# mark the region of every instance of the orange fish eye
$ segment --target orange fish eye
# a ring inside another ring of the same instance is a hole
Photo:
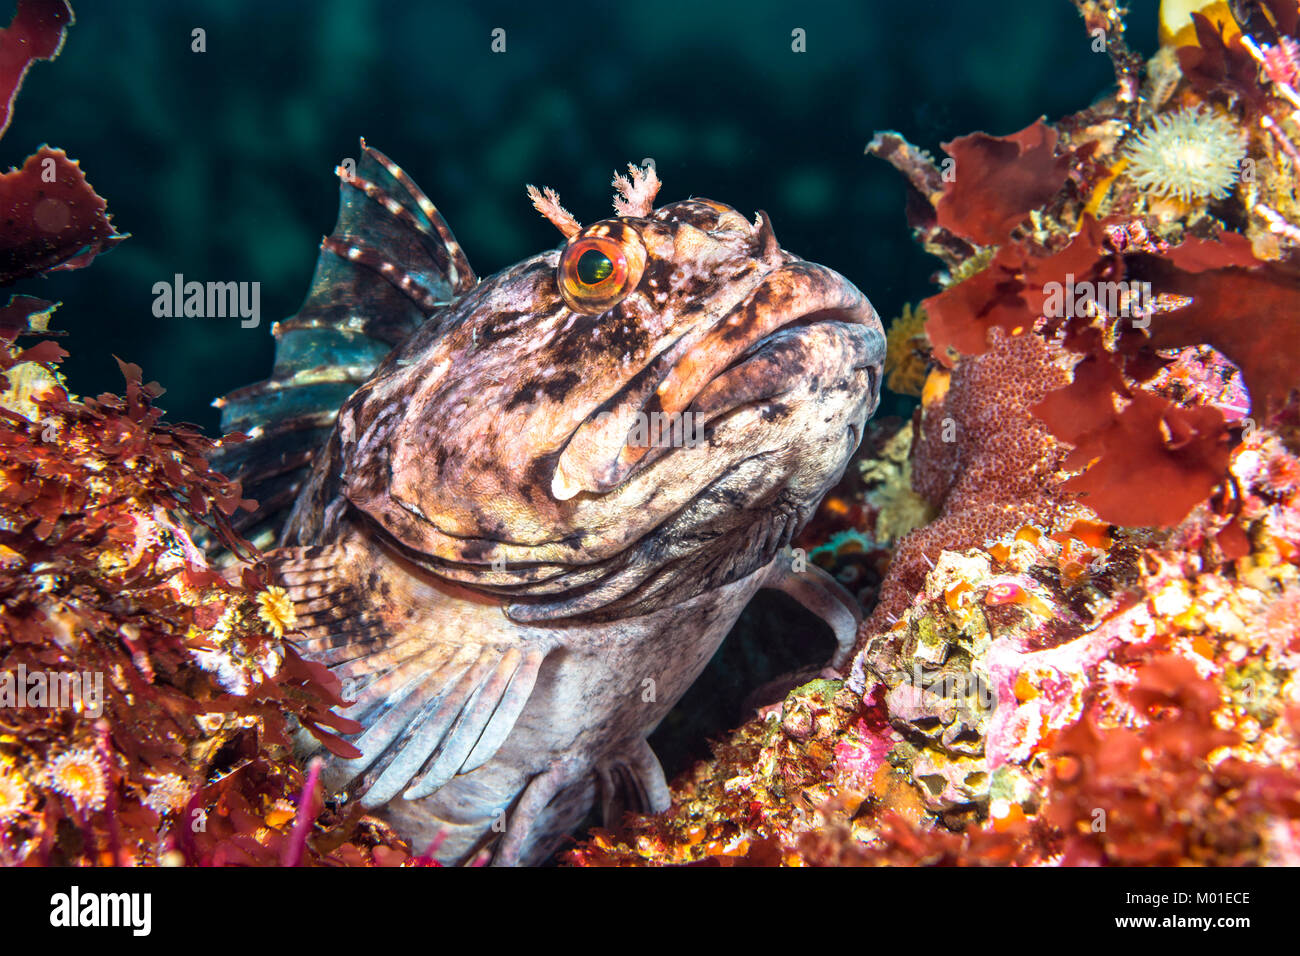
[[[558,267],[558,286],[566,304],[575,311],[586,313],[602,313],[617,304],[639,283],[645,262],[645,253],[639,242],[632,238],[620,242],[606,235],[592,235],[575,239],[564,249]]]

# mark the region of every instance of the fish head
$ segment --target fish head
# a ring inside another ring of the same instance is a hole
[[[345,495],[397,548],[439,575],[515,598],[512,614],[538,618],[674,600],[738,578],[768,563],[806,520],[841,475],[879,399],[885,339],[879,318],[865,296],[845,276],[781,249],[764,213],[752,221],[728,205],[700,198],[654,208],[643,198],[619,215],[584,226],[555,214],[567,238],[559,248],[537,255],[480,282],[398,348],[341,409],[338,425]]]

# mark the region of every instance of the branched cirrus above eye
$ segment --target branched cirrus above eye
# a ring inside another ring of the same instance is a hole
[[[645,250],[633,237],[620,242],[605,235],[589,235],[574,239],[563,252],[557,270],[557,281],[562,297],[572,310],[587,313],[599,313],[613,307],[638,285],[645,266]]]

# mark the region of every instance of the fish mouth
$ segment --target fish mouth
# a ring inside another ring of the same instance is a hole
[[[878,315],[862,292],[845,278],[827,267],[799,260],[775,269],[744,299],[711,325],[688,333],[668,347],[657,360],[589,416],[573,433],[557,460],[551,483],[551,495],[562,502],[583,493],[606,494],[667,454],[717,420],[742,408],[773,400],[810,376],[875,369],[864,376],[864,396],[873,409],[878,396],[885,335]]]

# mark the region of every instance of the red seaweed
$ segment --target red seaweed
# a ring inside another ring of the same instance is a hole
[[[1057,155],[1057,131],[1040,120],[1025,129],[1006,137],[994,137],[980,131],[942,145],[954,162],[949,184],[936,205],[937,220],[940,226],[983,245],[998,244],[1035,209],[1053,197],[1066,181],[1069,157]]]
[[[8,28],[0,29],[0,137],[7,130],[12,114],[13,102],[31,64],[36,60],[53,60],[62,48],[67,28],[75,22],[72,10],[66,0],[19,0],[14,17]]]

